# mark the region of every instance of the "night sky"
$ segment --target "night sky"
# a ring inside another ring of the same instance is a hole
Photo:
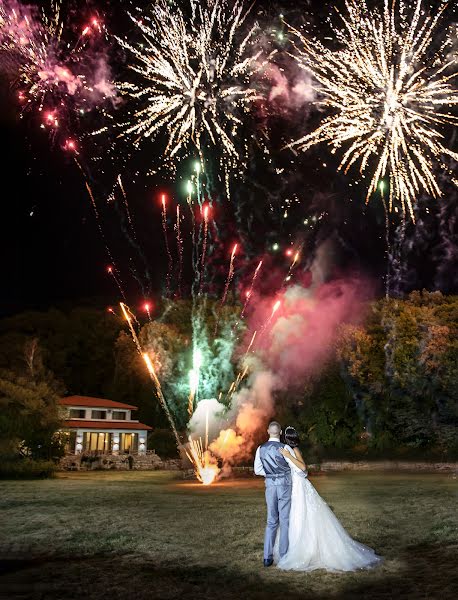
[[[214,234],[210,256],[215,294],[219,284],[218,273],[225,270],[230,246],[238,240],[243,248],[243,266],[236,276],[240,281],[258,259],[268,253],[271,266],[286,267],[283,252],[291,243],[304,245],[303,271],[308,269],[318,246],[327,241],[334,274],[362,273],[372,281],[377,294],[383,293],[383,278],[386,271],[383,209],[376,197],[365,207],[365,189],[356,185],[351,174],[344,176],[336,172],[337,160],[323,146],[296,158],[288,151],[281,150],[284,143],[298,132],[316,125],[317,113],[309,110],[290,111],[278,100],[256,114],[256,119],[269,129],[272,164],[268,165],[255,148],[244,179],[234,183],[231,203],[216,193],[218,235]],[[110,263],[81,174],[71,156],[62,149],[62,138],[51,139],[39,126],[39,120],[29,114],[21,119],[15,91],[3,76],[0,95],[0,129],[3,149],[2,172],[2,291],[1,314],[6,315],[28,309],[45,309],[52,306],[65,307],[82,304],[104,307],[120,300],[118,290],[106,270]],[[167,259],[162,238],[159,192],[166,191],[183,202],[180,177],[185,177],[189,164],[182,163],[178,171],[178,184],[163,174],[146,176],[147,169],[157,166],[163,140],[145,145],[127,160],[131,150],[126,140],[109,152],[109,138],[94,144],[84,135],[99,126],[100,116],[95,112],[74,125],[73,133],[81,148],[81,160],[96,198],[103,230],[124,282],[128,300],[134,307],[146,297],[155,298],[163,292]],[[456,293],[456,192],[445,182],[446,196],[441,208],[434,199],[420,199],[420,228],[417,232],[409,225],[403,252],[405,266],[400,292],[422,287]],[[304,16],[295,3],[258,2],[256,10],[261,21],[278,23],[277,13],[283,12],[286,20],[298,24]],[[105,202],[120,172],[123,179],[138,240],[127,232],[126,217],[120,199],[110,205]],[[105,13],[104,21],[109,31],[122,33],[127,25],[123,12],[128,3],[121,3]],[[332,3],[303,2],[313,13],[316,24],[325,30],[325,20]],[[124,57],[118,48],[112,47],[109,51],[114,77],[122,77],[125,69]],[[292,199],[287,218],[283,217],[286,198]],[[277,255],[270,250],[277,241],[283,250]],[[399,216],[393,215],[393,233],[399,225]],[[108,3],[96,3],[101,15]],[[87,3],[71,3],[89,10]],[[448,132],[449,139],[456,146],[453,132]],[[313,227],[303,221],[314,217]],[[448,241],[444,248],[444,230]],[[281,176],[274,172],[283,169]]]

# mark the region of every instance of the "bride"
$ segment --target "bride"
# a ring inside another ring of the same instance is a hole
[[[281,454],[285,457],[292,470],[292,497],[289,524],[289,545],[287,553],[280,559],[276,558],[277,566],[281,569],[288,570],[309,571],[317,569],[325,569],[329,571],[351,571],[375,566],[382,560],[372,549],[352,539],[342,526],[337,518],[307,478],[306,465],[298,448],[299,437],[294,427],[287,427],[285,431],[285,443],[292,450],[292,454],[287,447],[280,449]]]

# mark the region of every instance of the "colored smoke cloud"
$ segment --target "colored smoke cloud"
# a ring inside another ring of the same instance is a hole
[[[265,70],[265,76],[271,85],[268,97],[269,102],[281,105],[283,109],[288,109],[292,110],[301,108],[305,104],[311,104],[316,98],[316,94],[311,77],[308,73],[301,71],[293,74],[286,73],[285,69],[279,67],[271,62]]]
[[[371,285],[360,278],[344,278],[326,282],[326,257],[325,253],[318,253],[312,269],[314,276],[314,284],[308,288],[298,284],[283,290],[273,297],[265,297],[254,299],[244,346],[241,351],[243,355],[239,366],[241,370],[248,368],[249,375],[244,387],[233,396],[229,408],[214,400],[208,403],[200,402],[191,421],[192,431],[203,438],[208,417],[210,449],[227,467],[251,458],[254,448],[267,428],[268,421],[275,416],[275,393],[280,394],[301,385],[308,377],[317,373],[332,355],[337,334],[341,323],[360,322],[364,316],[364,307],[371,294]],[[246,350],[255,330],[257,334],[252,353],[246,354]],[[279,307],[273,312],[273,306]]]

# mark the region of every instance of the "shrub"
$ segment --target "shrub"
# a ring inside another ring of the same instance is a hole
[[[148,439],[148,448],[156,451],[157,454],[162,458],[178,458],[178,453],[175,438],[171,431],[164,429],[157,429],[151,433]]]
[[[17,458],[13,459],[4,459],[0,461],[0,479],[43,479],[53,477],[56,471],[56,465],[53,461],[37,460],[32,460],[28,458]]]

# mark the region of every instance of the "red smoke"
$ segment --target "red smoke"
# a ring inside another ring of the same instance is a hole
[[[364,315],[364,307],[368,299],[371,286],[359,279],[341,279],[312,288],[295,285],[281,291],[274,296],[258,298],[253,302],[241,368],[250,365],[250,375],[246,386],[235,395],[227,415],[232,427],[223,429],[209,448],[228,465],[247,459],[251,456],[260,434],[267,427],[268,421],[275,415],[275,405],[272,393],[276,390],[286,390],[299,384],[309,375],[318,372],[332,353],[340,325],[345,322],[360,322]],[[247,350],[256,330],[255,342],[247,354]]]
[[[357,279],[346,279],[323,284],[314,290],[300,286],[292,286],[274,297],[258,299],[252,303],[255,309],[250,318],[247,339],[250,340],[254,331],[258,330],[255,350],[261,357],[264,364],[280,381],[282,387],[286,388],[299,382],[302,378],[319,370],[332,351],[339,326],[345,322],[360,322],[364,315],[364,306],[368,298],[368,283]],[[272,315],[272,304],[280,299],[279,309]],[[263,325],[268,322],[268,326],[263,332]]]

